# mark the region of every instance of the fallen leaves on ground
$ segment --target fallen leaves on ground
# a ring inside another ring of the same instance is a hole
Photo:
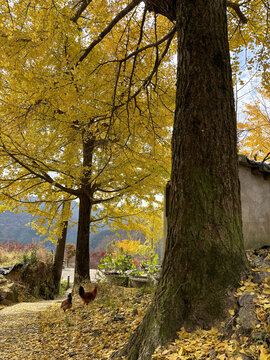
[[[192,332],[186,332],[183,328],[178,332],[176,340],[165,347],[161,347],[157,348],[152,358],[158,360],[193,360],[198,359],[202,360],[206,359],[219,360],[270,360],[270,280],[267,276],[260,284],[252,282],[253,274],[257,272],[270,272],[270,267],[256,260],[259,258],[251,251],[248,255],[251,265],[252,273],[244,283],[243,281],[235,294],[236,297],[249,292],[256,294],[254,301],[256,305],[256,315],[259,323],[255,325],[252,331],[246,334],[241,331],[240,326],[237,322],[237,315],[234,309],[228,310],[231,317],[226,324],[222,324],[219,330],[215,328],[208,330],[199,330]],[[265,259],[266,263],[270,264],[270,251]],[[230,326],[230,336],[225,335],[229,324]]]
[[[81,299],[77,296],[74,297],[72,309],[65,312],[59,309],[59,304],[54,306],[50,309],[40,315],[39,322],[41,333],[41,343],[46,351],[39,359],[97,359],[109,359],[111,355],[122,347],[141,320],[152,295],[144,291],[135,289],[118,287],[112,287],[112,285],[103,284],[99,288],[97,299],[87,306],[82,304]]]
[[[58,302],[39,314],[15,316],[10,314],[5,320],[10,324],[4,331],[0,327],[0,359],[23,360],[65,360],[69,359],[80,360],[92,359],[99,360],[110,359],[111,355],[125,344],[140,322],[151,300],[152,294],[144,290],[119,287],[101,283],[97,298],[87,306],[83,304],[78,295],[74,294],[72,309],[63,312]],[[245,334],[237,321],[237,309],[232,309],[228,311],[229,321],[220,325],[220,329],[200,330],[192,332],[186,332],[183,328],[179,331],[176,340],[165,347],[158,347],[152,359],[163,360],[193,360],[197,359],[228,360],[270,360],[270,285],[268,276],[258,283],[251,282],[253,275],[259,272],[270,272],[270,269],[261,266],[261,263],[256,261],[256,256],[250,256],[252,267],[252,273],[245,282],[241,284],[235,295],[237,297],[248,292],[257,294],[254,299],[256,316],[258,320],[251,332]]]

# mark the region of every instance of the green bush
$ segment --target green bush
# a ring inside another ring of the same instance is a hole
[[[158,274],[161,268],[158,264],[158,255],[156,254],[157,255],[153,255],[148,259],[144,261],[143,259],[141,262],[141,264],[139,268],[134,270],[129,274],[132,276],[143,276],[154,279]]]
[[[32,265],[36,264],[39,260],[37,255],[37,251],[38,250],[34,249],[29,253],[25,252],[22,257],[22,261],[24,265]]]
[[[127,271],[135,269],[135,265],[133,264],[132,263],[132,256],[123,254],[119,255],[115,258],[110,254],[100,260],[100,265],[97,267],[107,272],[114,272],[120,274],[126,274]]]

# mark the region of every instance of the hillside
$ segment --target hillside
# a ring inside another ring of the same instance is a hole
[[[34,242],[39,243],[45,240],[47,238],[36,234],[36,231],[31,229],[31,225],[25,226],[33,220],[32,216],[25,212],[14,213],[9,211],[0,213],[0,242],[6,243],[7,242],[16,242],[25,245]],[[106,245],[112,241],[126,238],[127,234],[123,231],[115,232],[110,231],[107,226],[102,227],[98,233],[92,233],[90,236],[90,248],[91,252],[98,251],[102,252],[106,250]],[[77,225],[73,225],[68,228],[67,237],[67,242],[76,244],[77,230]],[[78,207],[76,202],[73,202],[73,215],[70,221],[76,222],[78,218]],[[44,242],[45,246],[53,249],[56,246],[50,242]],[[135,238],[136,237],[135,233],[131,232],[131,236]],[[141,235],[140,238],[144,238]]]
[[[4,211],[6,212],[0,213],[0,241],[4,243],[9,242],[16,242],[21,244],[26,245],[33,242],[39,243],[45,240],[47,238],[36,234],[35,230],[32,229],[30,225],[25,225],[31,223],[32,219],[32,215],[25,212],[21,212],[15,213],[8,211]],[[97,234],[91,234],[91,251],[95,251],[96,247],[98,247],[101,252],[108,242],[109,238],[112,242],[112,237],[116,235],[105,226],[103,230],[102,228]],[[68,228],[67,237],[67,242],[76,243],[77,229],[77,225],[74,225]],[[74,201],[73,208],[74,208],[73,213],[71,220],[76,222],[78,218],[78,206]],[[44,245],[50,248],[54,248],[54,245],[50,242],[45,242]],[[105,237],[107,240],[103,241]],[[104,246],[101,244],[104,243]]]

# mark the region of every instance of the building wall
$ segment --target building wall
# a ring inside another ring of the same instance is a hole
[[[259,248],[264,245],[270,245],[270,177],[264,179],[263,173],[254,173],[250,167],[239,165],[239,175],[241,190],[242,214],[244,240],[246,249],[253,248]]]
[[[252,171],[252,167],[239,164],[239,175],[241,191],[242,217],[244,241],[245,248],[248,249],[252,248],[257,249],[265,245],[270,245],[270,176],[265,179],[262,173]],[[167,233],[167,227],[166,206],[164,208],[164,237],[163,248],[165,251],[165,244]],[[168,193],[165,189],[165,200]],[[163,202],[166,204],[166,200]]]

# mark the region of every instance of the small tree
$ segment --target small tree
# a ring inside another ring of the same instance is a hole
[[[69,264],[69,261],[74,257],[76,253],[76,249],[75,245],[71,243],[67,243],[65,249],[65,256],[64,258],[65,260],[68,268]]]
[[[61,278],[63,263],[65,252],[65,247],[67,234],[68,222],[69,215],[70,211],[70,202],[65,202],[67,203],[63,203],[62,214],[61,231],[62,229],[61,234],[58,239],[58,242],[56,246],[55,256],[54,260],[53,271],[54,284],[55,288],[55,292],[58,293],[59,291]]]

